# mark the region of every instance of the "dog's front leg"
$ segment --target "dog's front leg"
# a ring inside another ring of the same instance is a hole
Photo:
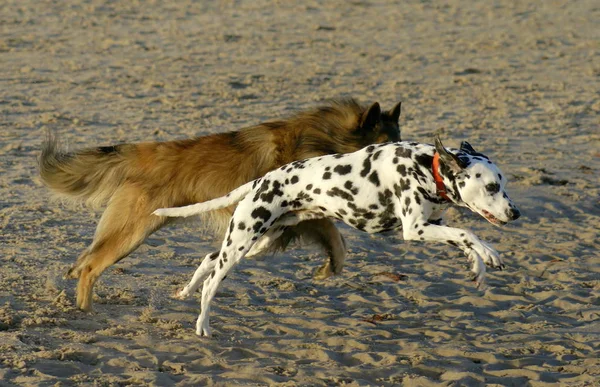
[[[427,222],[424,218],[414,220],[404,219],[403,224],[403,239],[410,240],[435,241],[449,244],[461,248],[468,258],[472,265],[471,271],[475,274],[478,286],[483,284],[485,276],[485,264],[489,264],[494,267],[501,268],[504,266],[498,252],[486,243],[479,240],[472,232],[462,229],[436,225]]]

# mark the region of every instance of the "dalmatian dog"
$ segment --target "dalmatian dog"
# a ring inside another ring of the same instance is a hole
[[[404,239],[447,243],[461,249],[469,260],[478,287],[484,282],[486,265],[502,269],[504,265],[497,251],[467,230],[441,225],[442,214],[451,205],[466,207],[482,216],[494,225],[503,225],[518,218],[520,213],[505,191],[506,179],[498,167],[486,156],[474,150],[469,143],[463,141],[459,149],[446,149],[436,136],[435,145],[406,142],[371,145],[353,153],[331,155],[292,162],[236,189],[223,197],[202,203],[176,208],[157,209],[153,214],[161,216],[185,217],[237,204],[220,250],[207,255],[189,283],[178,295],[183,299],[198,289],[203,281],[200,313],[196,326],[198,336],[210,336],[209,317],[210,305],[220,283],[235,264],[244,257],[262,253],[288,227],[307,219],[328,218],[337,219],[359,230],[374,233],[392,230],[401,230]],[[330,264],[331,274],[340,274],[344,261],[337,261]]]

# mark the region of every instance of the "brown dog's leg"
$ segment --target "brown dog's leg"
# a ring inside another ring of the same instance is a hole
[[[162,226],[166,219],[152,215],[152,211],[161,206],[151,202],[142,190],[129,184],[120,189],[112,198],[98,225],[93,243],[80,257],[77,264],[70,270],[71,275],[79,273],[79,280],[77,288],[77,306],[84,311],[91,311],[93,287],[97,279],[104,270],[129,254],[139,246],[147,236]]]
[[[345,241],[331,220],[327,219],[317,219],[313,220],[304,221],[293,227],[289,227],[284,233],[273,245],[274,249],[279,250],[284,250],[290,242],[296,239],[304,239],[319,244],[325,250],[328,255],[328,261],[317,270],[314,275],[314,279],[325,279],[331,276],[341,273],[345,261],[346,249]]]

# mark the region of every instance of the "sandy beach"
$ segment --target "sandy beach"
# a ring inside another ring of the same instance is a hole
[[[593,0],[528,2],[452,0],[448,2],[418,1],[192,1],[8,0],[0,3],[0,386],[246,385],[251,386],[600,386],[600,4]],[[339,225],[350,249],[343,274],[323,281],[312,280],[313,271],[322,263],[322,253],[310,246],[298,246],[283,254],[243,260],[222,285],[211,308],[212,339],[198,338],[193,329],[199,310],[199,294],[183,302],[170,296],[188,281],[201,259],[221,240],[191,221],[154,233],[139,249],[103,274],[95,288],[94,312],[87,314],[75,309],[75,282],[62,276],[92,239],[100,212],[55,200],[40,182],[35,161],[47,130],[55,131],[71,149],[128,142],[174,140],[232,130],[287,116],[335,97],[354,97],[365,104],[379,101],[385,110],[403,100],[402,139],[431,143],[439,133],[447,146],[458,146],[463,139],[492,158],[509,178],[508,191],[523,214],[519,220],[499,229],[469,211],[450,209],[446,223],[470,230],[501,252],[508,267],[503,271],[488,269],[486,289],[475,288],[463,252],[443,244],[404,242],[399,234],[369,235]]]

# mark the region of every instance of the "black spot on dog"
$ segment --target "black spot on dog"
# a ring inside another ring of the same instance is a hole
[[[376,152],[373,156],[373,160],[376,161],[378,159],[382,152],[382,150],[380,150]]]
[[[244,246],[240,246],[238,249],[238,251],[243,251],[244,250]]]
[[[420,154],[415,157],[415,160],[417,164],[422,166],[427,169],[432,169],[433,157],[427,154]]]
[[[227,254],[228,253],[224,252],[223,251],[222,256],[226,263]]]
[[[392,161],[393,164],[397,164],[399,160],[399,159],[398,157],[394,157]]]
[[[407,207],[410,206],[411,202],[411,200],[409,196],[406,196],[405,199],[405,204]]]
[[[488,193],[493,194],[494,194],[498,193],[500,189],[500,185],[497,183],[490,183],[485,186],[485,187]]]
[[[370,207],[368,208],[375,210],[379,208],[380,207],[376,204],[372,204],[368,206]]]
[[[296,200],[296,201],[300,202],[303,201],[309,203],[313,201],[314,199],[308,194],[302,191],[300,192],[299,192],[297,197]]]
[[[410,181],[408,178],[404,178],[399,180],[399,187],[401,192],[409,190],[411,185],[410,186]],[[400,196],[399,194],[398,196]]]
[[[344,185],[344,188],[350,191],[353,195],[357,195],[359,191],[358,188],[354,187],[352,181],[346,181]]]
[[[285,200],[281,202],[281,207],[287,207],[289,204],[287,200]]]
[[[253,226],[253,231],[256,233],[258,233],[262,227],[264,223],[260,221],[257,221]]]
[[[338,165],[332,170],[335,172],[339,174],[340,175],[344,175],[349,174],[352,170],[352,166],[350,165]]]
[[[447,240],[446,243],[456,247],[458,247],[458,244],[455,242],[451,240]]]
[[[244,230],[246,227],[246,226],[244,222],[240,222],[238,226],[239,231],[240,230]]]
[[[367,147],[366,150],[368,153],[372,153],[375,148],[375,146],[373,145],[371,145]]]
[[[219,254],[219,252],[213,252],[209,257],[210,260],[214,260],[218,258]]]
[[[343,209],[340,209],[338,212],[343,215],[347,215],[347,211]]]
[[[366,225],[366,221],[363,219],[362,219],[357,222],[356,221],[355,227],[360,230],[363,231],[364,231]]]
[[[424,231],[423,230],[419,230],[418,233],[418,235],[423,235],[424,233]]]
[[[353,201],[354,197],[350,194],[336,187],[335,187],[327,191],[327,195],[331,196],[332,197],[340,197],[345,200],[348,201]]]
[[[373,171],[375,172],[372,172],[368,179],[368,180],[376,186],[378,187],[380,186],[380,182],[379,177],[377,171]]]
[[[401,164],[402,165],[398,165],[397,168],[398,174],[399,172],[401,176],[405,177],[407,174],[407,170],[405,165]]]
[[[476,173],[475,177],[478,178],[482,177],[481,176],[481,173]]]
[[[421,198],[418,192],[419,191],[414,191],[414,198],[417,205],[420,205],[421,203]]]
[[[298,176],[296,175],[294,175],[290,180],[291,184],[296,184],[299,180]]]
[[[271,216],[271,212],[264,207],[262,206],[261,206],[254,209],[251,214],[252,218],[256,219],[258,218],[263,219],[263,222],[266,222]]]
[[[318,194],[322,193],[321,192],[321,189],[320,188],[316,188],[313,192],[313,193]]]
[[[325,181],[326,180],[330,179],[332,175],[331,172],[325,172],[322,177]]]
[[[313,186],[312,184],[308,184],[306,187],[306,190],[311,190]]]
[[[371,164],[370,159],[366,158],[363,162],[363,168],[360,173],[361,177],[366,177],[369,173],[371,169]]]
[[[463,188],[465,187],[466,183],[464,181],[460,181],[459,183],[458,181],[458,187]]]
[[[397,148],[395,152],[396,156],[400,157],[401,158],[410,158],[412,154],[412,150],[407,148],[401,147],[401,146]]]
[[[268,192],[264,192],[260,194],[260,199],[268,203],[272,203],[275,196],[279,196],[277,197],[283,196],[284,192],[280,189],[281,185],[278,181],[274,181],[272,190]]]
[[[368,212],[363,215],[365,219],[371,220],[375,218],[375,214],[371,212]]]
[[[438,218],[440,219],[430,220],[429,221],[430,225],[431,224],[440,226],[442,223],[442,218]]]

